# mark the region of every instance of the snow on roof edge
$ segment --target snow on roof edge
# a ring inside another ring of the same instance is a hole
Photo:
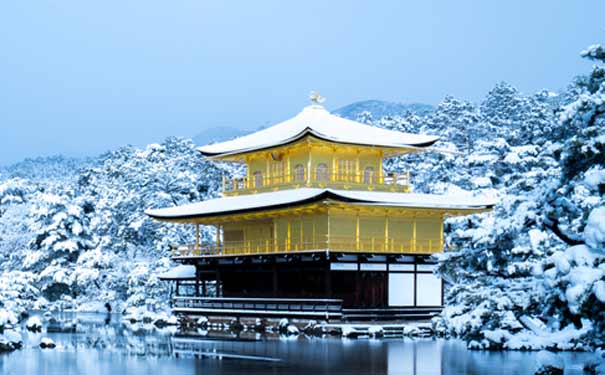
[[[488,200],[472,199],[457,196],[403,193],[356,191],[310,188],[300,188],[273,192],[218,198],[182,206],[146,210],[145,214],[157,220],[184,219],[199,217],[206,217],[255,211],[262,209],[274,209],[314,202],[324,199],[334,199],[338,201],[365,204],[409,208],[426,208],[458,210],[490,210],[497,202]],[[461,203],[450,203],[456,201],[457,200]],[[258,199],[251,200],[252,196]]]
[[[211,157],[228,156],[267,149],[286,145],[297,141],[308,135],[312,135],[321,140],[331,141],[336,143],[356,145],[375,147],[402,148],[423,149],[431,146],[437,142],[440,138],[440,136],[427,136],[430,140],[425,142],[411,144],[387,143],[365,142],[354,142],[339,140],[333,137],[321,134],[310,128],[306,128],[305,130],[294,136],[278,142],[238,149],[227,152],[214,152],[204,151],[204,149],[218,144],[207,145],[198,147],[196,150],[206,157]]]

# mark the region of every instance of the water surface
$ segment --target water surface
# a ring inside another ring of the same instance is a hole
[[[124,325],[118,315],[107,316],[102,314],[78,314],[79,323],[75,332],[24,333],[25,346],[22,350],[0,355],[0,373],[5,374],[55,374],[59,375],[80,374],[92,375],[99,374],[210,374],[214,373],[271,374],[279,373],[300,374],[533,374],[538,364],[537,352],[507,352],[469,351],[463,342],[454,340],[412,339],[387,339],[383,340],[297,337],[283,337],[244,332],[239,335],[215,332],[197,332],[184,335],[172,329],[159,330],[150,325]],[[566,364],[566,373],[582,373],[582,363],[593,356],[588,353],[563,352],[554,355]],[[38,344],[42,337],[51,337],[59,345],[54,349],[39,349]],[[76,315],[65,313],[57,317],[63,320],[72,320]]]

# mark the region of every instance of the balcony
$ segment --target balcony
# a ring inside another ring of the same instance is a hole
[[[345,173],[328,169],[317,168],[311,171],[310,176],[306,170],[287,174],[269,175],[258,173],[249,177],[245,176],[230,178],[223,177],[223,194],[227,196],[279,190],[283,189],[303,187],[325,188],[395,192],[410,192],[410,180],[409,171],[404,173],[393,173],[385,174],[373,172],[359,173]]]
[[[443,248],[443,240],[438,238],[426,240],[413,239],[405,240],[389,239],[385,241],[384,237],[357,238],[353,237],[332,237],[328,239],[324,238],[301,242],[284,240],[276,241],[271,239],[250,241],[235,241],[216,244],[199,244],[175,245],[171,246],[171,257],[180,259],[202,257],[260,255],[276,254],[303,253],[322,251],[330,251],[350,253],[399,254],[431,254],[441,252]]]

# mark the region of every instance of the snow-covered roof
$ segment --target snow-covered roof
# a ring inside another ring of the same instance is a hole
[[[278,208],[315,202],[326,199],[331,199],[336,201],[385,206],[417,208],[427,208],[449,210],[464,210],[469,211],[491,209],[495,204],[492,200],[465,196],[459,194],[453,195],[438,195],[407,193],[399,193],[311,188],[299,188],[279,191],[237,196],[226,197],[208,200],[197,203],[174,207],[146,210],[146,214],[157,219],[173,220],[212,216]]]
[[[367,125],[330,114],[322,105],[311,105],[303,109],[299,114],[292,118],[260,131],[228,141],[205,146],[198,148],[201,153],[207,156],[232,155],[273,147],[290,143],[300,139],[307,135],[312,135],[318,138],[339,143],[396,148],[425,148],[436,142],[440,137],[398,132]]]
[[[180,265],[173,268],[168,271],[158,275],[158,278],[162,280],[167,280],[188,279],[194,279],[196,275],[196,271],[195,266],[191,265]]]

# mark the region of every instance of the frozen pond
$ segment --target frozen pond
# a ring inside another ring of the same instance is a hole
[[[102,314],[77,314],[80,321],[76,332],[52,333],[24,333],[25,345],[23,349],[7,354],[0,355],[0,374],[87,374],[204,374],[221,372],[254,374],[269,373],[330,374],[374,374],[378,373],[401,374],[533,374],[537,364],[538,353],[532,352],[500,352],[468,351],[463,343],[453,340],[410,339],[360,340],[307,338],[303,336],[295,338],[270,337],[244,332],[239,336],[223,333],[202,333],[196,337],[178,335],[171,329],[162,330],[141,326],[126,327],[118,315],[106,316]],[[591,354],[566,352],[555,355],[566,364],[567,373],[582,373],[581,364]],[[43,336],[52,338],[58,346],[54,349],[39,349],[38,344]],[[72,319],[73,315],[63,314],[60,319]]]

